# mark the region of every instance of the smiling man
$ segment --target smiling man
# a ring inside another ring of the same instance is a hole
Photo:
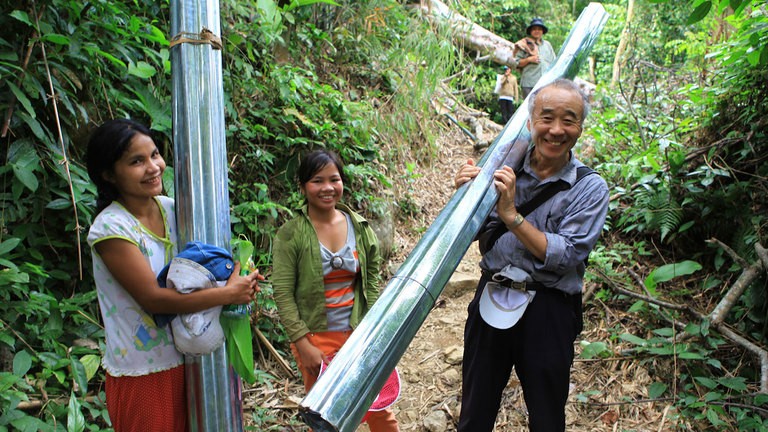
[[[478,236],[483,257],[480,264],[483,273],[475,297],[469,305],[464,337],[463,381],[461,413],[458,432],[492,432],[504,391],[513,367],[520,381],[529,415],[529,430],[534,431],[565,431],[565,406],[569,392],[570,369],[574,355],[573,343],[582,329],[582,292],[585,263],[603,228],[608,208],[609,194],[606,182],[574,157],[572,150],[582,132],[582,127],[589,110],[588,101],[574,81],[560,79],[535,91],[529,99],[529,117],[527,124],[531,134],[531,146],[519,167],[505,166],[494,173],[494,184],[499,193],[498,203]],[[477,176],[481,169],[470,160],[456,173],[455,182],[456,188]],[[549,198],[541,198],[542,191],[550,191]]]

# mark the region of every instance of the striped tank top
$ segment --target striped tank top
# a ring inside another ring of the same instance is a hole
[[[339,251],[333,252],[320,243],[321,257],[324,279],[326,313],[327,317],[328,331],[342,331],[351,330],[350,319],[354,298],[354,287],[356,278],[359,271],[359,263],[354,230],[350,216],[345,213],[347,224],[347,237],[345,245]]]

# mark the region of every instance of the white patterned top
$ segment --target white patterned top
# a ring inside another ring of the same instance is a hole
[[[122,239],[135,244],[146,258],[155,274],[159,273],[177,252],[177,237],[174,201],[166,196],[157,196],[156,200],[165,220],[165,238],[160,238],[139,222],[130,212],[117,202],[113,202],[97,215],[90,229],[87,240],[91,248],[93,260],[93,271],[106,337],[106,349],[102,364],[111,376],[140,376],[173,368],[184,362],[183,355],[176,350],[169,324],[158,329],[151,314],[144,310],[135,300],[113,277],[94,248],[98,242],[109,239]]]

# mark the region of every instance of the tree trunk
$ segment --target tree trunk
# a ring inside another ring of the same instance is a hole
[[[629,42],[630,35],[633,22],[632,22],[634,14],[634,0],[629,0],[627,7],[627,15],[624,27],[616,53],[613,66],[611,86],[615,87],[620,79],[622,67],[626,64],[626,60],[625,56]]]
[[[474,23],[452,10],[444,3],[438,0],[426,0],[421,2],[420,9],[429,17],[448,22],[454,30],[454,38],[464,46],[489,56],[491,61],[514,68],[516,64],[514,56],[514,43],[507,40]]]

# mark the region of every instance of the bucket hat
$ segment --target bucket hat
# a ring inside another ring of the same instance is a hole
[[[548,29],[544,24],[543,20],[540,18],[533,18],[531,22],[527,28],[526,29],[526,34],[530,35],[531,33],[532,27],[537,26],[541,27],[543,30],[543,34],[546,34],[548,31]]]
[[[183,250],[176,255],[167,266],[162,269],[157,278],[160,286],[174,289],[183,294],[199,289],[207,289],[225,285],[234,270],[234,262],[230,253],[221,247],[200,242],[188,242]],[[160,327],[170,321],[177,350],[188,355],[202,355],[210,353],[221,347],[225,339],[224,332],[219,320],[222,307],[218,306],[200,312],[176,315],[160,314],[155,315],[155,321]]]
[[[483,289],[479,304],[479,311],[482,318],[488,325],[498,329],[507,329],[513,327],[520,319],[528,306],[535,296],[536,292],[517,289],[510,287],[510,282],[530,282],[530,276],[519,268],[508,266],[494,274]]]
[[[202,355],[210,353],[221,347],[225,339],[224,332],[219,320],[222,306],[217,306],[199,312],[187,314],[180,314],[171,319],[171,327],[175,344],[178,351],[187,355]],[[188,293],[198,289],[204,289],[213,288],[225,284],[226,280],[219,282],[214,279],[213,274],[203,266],[191,260],[184,258],[176,257],[171,261],[166,281],[168,288],[172,288],[181,293]]]

